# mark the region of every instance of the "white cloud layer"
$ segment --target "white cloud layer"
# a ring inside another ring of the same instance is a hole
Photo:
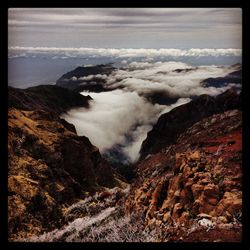
[[[46,47],[25,47],[13,46],[9,48],[9,55],[12,56],[23,55],[38,54],[51,54],[59,56],[75,57],[82,56],[89,56],[93,57],[98,56],[103,56],[119,58],[130,58],[145,57],[149,58],[160,57],[193,57],[216,56],[241,56],[242,50],[230,48],[226,49],[199,49],[195,48],[189,49],[136,49],[122,49],[100,48],[68,48]]]
[[[80,108],[71,110],[62,116],[64,118],[69,122],[74,124],[79,135],[86,135],[94,145],[98,146],[101,152],[111,148],[115,144],[125,145],[124,152],[132,162],[138,160],[140,147],[142,142],[146,137],[147,132],[152,128],[152,124],[155,123],[160,114],[171,109],[176,106],[189,101],[191,99],[184,99],[180,100],[174,105],[166,107],[158,104],[154,105],[148,102],[143,98],[139,96],[136,92],[125,92],[121,90],[115,90],[110,92],[96,93],[88,93],[94,100],[92,101],[90,109]],[[125,135],[129,133],[133,140],[131,143],[127,143]],[[84,91],[83,94],[87,94]]]
[[[135,91],[140,95],[146,96],[156,92],[164,92],[166,96],[179,98],[183,97],[187,98],[196,95],[206,94],[215,95],[220,93],[226,90],[226,88],[216,88],[212,87],[206,88],[201,85],[201,81],[210,77],[222,77],[235,70],[235,67],[209,66],[204,66],[194,67],[181,62],[158,62],[154,63],[144,62],[132,62],[121,70],[114,71],[107,79],[107,86],[114,88],[118,88],[120,87],[128,91]]]

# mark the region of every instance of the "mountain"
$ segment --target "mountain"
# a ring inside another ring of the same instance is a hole
[[[9,241],[61,241],[94,242],[98,241],[139,242],[200,242],[238,242],[242,240],[242,127],[241,94],[233,88],[215,97],[203,95],[162,115],[147,136],[141,147],[141,159],[131,167],[115,161],[117,168],[128,178],[129,186],[123,177],[116,172],[105,158],[121,159],[119,145],[114,145],[114,150],[101,156],[98,149],[84,136],[77,136],[75,126],[60,118],[60,114],[73,107],[79,106],[88,108],[91,98],[65,88],[49,85],[20,90],[9,87],[8,133],[8,225]]]
[[[106,89],[104,85],[105,83],[105,78],[102,78],[102,75],[106,76],[112,73],[116,68],[111,65],[113,64],[100,64],[102,65],[88,66],[81,66],[63,75],[56,81],[56,85],[59,86],[72,90],[79,92],[84,91],[98,92],[109,91],[109,89]]]
[[[143,142],[141,147],[140,154],[141,154],[140,159],[144,159],[147,155],[153,153],[158,152],[165,147],[172,144],[177,140],[178,136],[195,123],[203,118],[208,117],[214,114],[223,112],[227,110],[234,109],[240,109],[241,105],[241,94],[237,94],[236,90],[231,88],[225,92],[215,97],[207,95],[202,95],[192,101],[188,103],[175,108],[169,112],[164,114],[160,116],[157,122],[153,127],[151,131],[148,132],[147,137]]]
[[[202,81],[201,84],[206,87],[214,87],[218,88],[219,87],[223,87],[233,83],[235,86],[236,87],[241,88],[242,80],[242,72],[241,65],[233,65],[230,67],[238,68],[238,69],[230,73],[224,77],[208,78]]]
[[[64,211],[66,207],[98,191],[103,191],[107,188],[120,187],[123,183],[123,178],[114,172],[111,166],[100,154],[98,148],[92,145],[87,137],[83,136],[77,136],[74,126],[63,119],[60,118],[60,113],[65,111],[71,107],[82,106],[87,108],[90,97],[85,97],[79,94],[57,86],[40,86],[23,90],[13,88],[9,88],[8,133],[8,218],[9,240],[14,240],[27,237],[60,227],[65,223]]]

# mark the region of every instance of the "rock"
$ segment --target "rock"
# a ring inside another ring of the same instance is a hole
[[[200,200],[200,204],[199,211],[201,213],[209,213],[209,215],[211,211],[214,211],[212,210],[216,207],[215,206],[208,203],[206,199],[205,200],[203,196]]]
[[[227,218],[229,218],[236,214],[237,212],[241,211],[242,206],[242,202],[241,193],[238,192],[238,193],[225,192],[224,196],[223,197],[218,204],[214,210],[213,213],[215,216],[224,216]]]
[[[224,216],[219,216],[218,219],[221,223],[227,223],[228,221],[226,217]]]
[[[181,225],[184,224],[184,225],[188,223],[189,223],[189,219],[190,215],[189,212],[185,211],[185,213],[184,211],[178,221]]]
[[[176,203],[174,206],[173,210],[172,215],[173,220],[177,221],[178,218],[182,215],[182,211],[183,207],[181,204],[182,203]]]
[[[228,192],[229,192],[237,186],[237,182],[232,180],[225,179],[224,181],[223,179],[222,185],[225,191]]]
[[[166,222],[164,223],[168,222],[171,217],[170,212],[166,212],[163,217],[163,222]]]
[[[160,220],[156,220],[155,223],[156,226],[160,226],[162,223],[162,221]]]
[[[203,195],[203,199],[208,202],[208,203],[212,205],[216,205],[218,203],[219,199],[219,190],[218,186],[215,185],[211,183],[209,183],[209,184],[205,186]]]
[[[202,179],[199,181],[199,184],[203,185],[204,186],[205,186],[211,182],[212,181],[208,178],[206,177]]]
[[[209,197],[205,200],[207,201],[209,205],[213,205],[213,206],[217,205],[217,204],[219,201],[219,199],[214,197]]]
[[[202,193],[204,189],[204,186],[199,184],[193,184],[191,188],[193,193],[194,199],[200,198],[199,197]]]
[[[189,156],[191,160],[198,161],[200,159],[200,155],[199,151],[196,151]]]
[[[174,194],[175,197],[180,197],[180,190],[176,190]]]
[[[217,225],[218,229],[223,230],[229,230],[233,228],[233,224],[229,223],[220,223],[222,224],[218,224],[218,227]]]
[[[158,213],[156,217],[157,220],[162,220],[164,215],[165,214],[159,213]]]
[[[181,177],[179,174],[178,176],[174,176],[169,182],[167,193],[167,197],[166,198],[163,202],[161,209],[163,212],[167,208],[169,209],[173,207],[175,203],[175,192],[179,190],[180,181]],[[177,193],[178,195],[178,192]]]
[[[16,195],[20,195],[25,199],[31,201],[33,197],[35,197],[38,193],[39,189],[38,182],[26,177],[22,176],[18,175],[20,176],[10,176],[8,179],[8,191]]]

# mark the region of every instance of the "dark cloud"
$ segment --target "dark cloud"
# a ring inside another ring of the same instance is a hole
[[[68,36],[75,36],[75,43],[71,46],[80,46],[81,40],[85,40],[87,35],[89,43],[83,45],[91,47],[91,42],[102,48],[102,40],[109,47],[119,47],[119,37],[127,47],[138,47],[139,40],[143,40],[144,47],[161,47],[163,43],[162,41],[166,40],[164,47],[173,47],[181,39],[183,44],[187,41],[187,45],[194,44],[190,47],[211,47],[217,42],[217,47],[224,43],[226,47],[240,48],[241,42],[241,20],[242,13],[241,9],[231,9],[227,8],[221,9],[197,8],[136,8],[132,9],[128,8],[72,8],[63,9],[44,8],[30,8],[26,9],[9,9],[9,32],[11,45],[22,46],[33,46],[32,41],[37,45],[41,40],[46,44],[40,44],[40,46],[52,46],[56,45],[64,46],[67,41],[72,42],[72,37]],[[53,32],[58,35],[58,39],[48,36]],[[41,31],[43,38],[46,34],[46,29],[48,34],[46,42],[41,37]],[[124,34],[128,34],[126,39],[124,41]],[[191,36],[194,41],[189,41]],[[63,42],[60,37],[64,36]]]

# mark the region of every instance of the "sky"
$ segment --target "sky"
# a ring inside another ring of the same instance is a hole
[[[181,49],[198,48],[230,48],[241,49],[242,45],[242,10],[239,8],[46,8],[10,8],[8,14],[8,43],[9,47],[13,46],[32,47],[40,47],[107,48],[177,48]]]

